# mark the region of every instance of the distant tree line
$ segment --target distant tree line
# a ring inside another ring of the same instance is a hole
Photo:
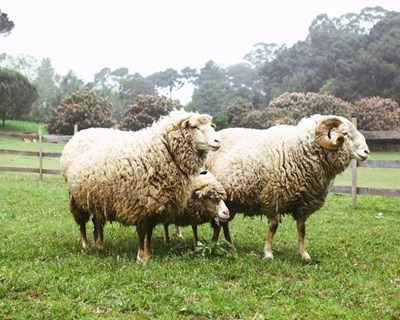
[[[171,106],[182,107],[179,102],[171,100],[174,92],[189,83],[194,87],[192,98],[184,109],[212,114],[219,128],[230,126],[268,127],[276,123],[294,123],[307,114],[328,112],[348,116],[365,114],[365,119],[358,123],[368,128],[397,130],[395,122],[399,123],[400,81],[400,13],[386,10],[380,7],[363,8],[359,14],[351,13],[332,19],[325,14],[318,15],[309,28],[309,33],[305,40],[299,41],[289,48],[272,43],[257,43],[241,63],[224,67],[210,60],[199,70],[189,67],[178,71],[171,68],[144,77],[138,73],[131,73],[124,67],[112,70],[106,66],[93,76],[93,81],[86,83],[78,78],[72,70],[65,76],[56,75],[49,59],[43,59],[37,68],[31,57],[11,57],[3,53],[0,57],[0,65],[21,73],[29,79],[37,92],[37,98],[27,113],[25,108],[7,113],[6,117],[23,118],[38,121],[54,120],[54,115],[66,107],[66,101],[73,93],[87,91],[100,97],[109,103],[112,121],[122,128],[138,129],[147,126],[149,122],[157,118],[154,113],[164,114]],[[155,101],[162,104],[158,110],[154,105]],[[152,97],[164,95],[163,100]],[[11,72],[3,68],[0,73]],[[5,104],[0,101],[0,109]]]

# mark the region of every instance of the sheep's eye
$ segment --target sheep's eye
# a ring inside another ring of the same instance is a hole
[[[211,127],[215,129],[216,129],[216,125],[213,123],[211,123]]]
[[[191,129],[195,130],[193,129],[200,129],[196,126],[191,126]]]
[[[346,137],[350,136],[349,135],[348,132],[343,132],[342,135]]]

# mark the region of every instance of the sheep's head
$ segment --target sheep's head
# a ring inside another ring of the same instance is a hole
[[[192,195],[192,200],[196,203],[195,207],[200,209],[200,213],[204,218],[217,219],[223,222],[229,220],[230,215],[229,210],[226,205],[224,201],[226,197],[225,191],[220,183],[216,179],[211,172],[207,171],[202,171],[199,177],[197,177]]]
[[[215,130],[215,126],[212,122],[211,116],[203,114],[203,115],[192,113],[189,118],[182,122],[182,129],[190,131],[194,139],[196,146],[197,150],[204,150],[215,151],[219,149],[220,145],[220,139]]]
[[[345,147],[349,152],[352,159],[363,161],[367,159],[369,155],[369,150],[364,137],[354,126],[350,121],[342,117],[334,116],[321,117],[316,126],[315,135],[317,143],[327,150],[338,150]]]

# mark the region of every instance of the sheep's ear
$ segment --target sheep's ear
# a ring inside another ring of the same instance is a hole
[[[182,128],[185,129],[189,129],[191,125],[190,126],[190,122],[189,119],[187,119],[183,121],[181,125]]]

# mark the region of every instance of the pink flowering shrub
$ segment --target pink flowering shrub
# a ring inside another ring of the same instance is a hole
[[[351,110],[352,116],[357,118],[357,125],[359,129],[369,131],[400,131],[400,109],[399,104],[395,101],[390,99],[378,97],[362,98],[355,102]]]
[[[62,100],[59,106],[54,109],[51,114],[46,120],[48,131],[53,134],[73,135],[74,125],[78,125],[79,130],[85,129],[91,127],[112,127],[115,123],[113,119],[112,106],[107,100],[97,95],[95,91],[84,89],[71,94]]]

